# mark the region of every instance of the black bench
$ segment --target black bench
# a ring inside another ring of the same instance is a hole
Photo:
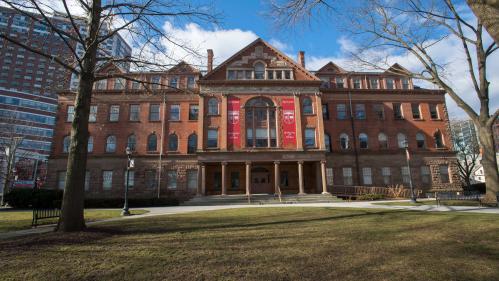
[[[437,192],[435,195],[436,203],[437,201],[437,206],[440,206],[441,201],[452,200],[473,201],[477,201],[481,207],[482,205],[483,194],[477,193],[459,194],[456,192]]]
[[[44,219],[55,218],[59,218],[61,213],[61,210],[57,208],[33,208],[33,214],[32,225],[33,227],[37,227],[39,221]]]

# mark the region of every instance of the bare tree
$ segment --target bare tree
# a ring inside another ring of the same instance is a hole
[[[78,231],[85,228],[83,211],[84,205],[84,180],[87,161],[88,121],[94,81],[102,79],[113,78],[112,74],[100,76],[95,73],[99,66],[109,62],[118,63],[128,63],[137,68],[152,67],[158,69],[167,69],[180,60],[167,47],[168,45],[180,48],[190,56],[199,56],[197,51],[181,38],[175,38],[165,32],[163,25],[166,21],[180,23],[189,21],[193,22],[216,23],[217,17],[210,6],[194,5],[187,1],[169,0],[117,0],[113,1],[91,0],[62,0],[58,1],[62,6],[62,11],[56,11],[53,5],[44,0],[0,0],[6,5],[45,26],[65,42],[70,59],[62,59],[61,57],[30,46],[4,33],[0,33],[1,38],[21,48],[52,60],[79,77],[79,86],[76,93],[74,117],[71,127],[71,144],[69,150],[66,180],[62,205],[62,212],[59,222],[58,231]],[[105,41],[117,34],[124,34],[129,40],[135,52],[129,57],[113,57],[106,53],[104,46]],[[68,20],[69,24],[62,27],[50,16],[57,12]],[[155,59],[155,54],[161,54],[165,61]],[[79,53],[77,46],[84,51]]]
[[[352,49],[351,54],[354,59],[369,67],[386,70],[391,64],[389,57],[394,53],[400,56],[407,56],[417,61],[422,69],[420,72],[400,73],[405,75],[410,74],[413,78],[427,81],[445,91],[470,118],[478,129],[478,135],[482,152],[482,162],[487,184],[487,201],[496,202],[496,194],[499,190],[499,177],[495,153],[492,126],[499,114],[499,109],[491,113],[490,105],[487,61],[498,49],[496,42],[486,42],[481,19],[471,20],[463,14],[467,12],[457,8],[452,0],[416,0],[400,1],[366,0],[347,3],[341,0],[288,0],[272,2],[271,13],[277,19],[295,19],[312,18],[321,11],[334,12],[333,20],[352,35],[358,45]],[[432,54],[435,48],[439,48],[439,43],[448,40],[458,40],[462,47],[463,60],[467,63],[468,80],[472,83],[474,92],[460,93],[460,89],[452,86],[452,82],[447,79],[448,65]],[[464,95],[473,95],[474,100],[480,104],[478,112],[464,99]]]
[[[471,185],[473,180],[473,176],[475,173],[481,166],[479,162],[480,157],[480,153],[479,148],[472,143],[466,142],[462,139],[457,139],[454,143],[454,148],[457,153],[458,158],[457,165],[458,163],[459,174],[465,186],[469,188]]]
[[[466,0],[467,3],[477,18],[479,18],[488,32],[497,44],[499,44],[499,1],[495,0]]]

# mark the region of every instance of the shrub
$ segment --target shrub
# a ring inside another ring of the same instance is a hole
[[[34,190],[30,188],[15,188],[5,195],[5,202],[10,206],[14,208],[30,208],[35,204],[39,207],[48,208],[59,207],[61,202],[63,193],[61,190],[43,189]]]
[[[484,194],[486,193],[486,184],[484,183],[475,183],[477,184],[472,184],[472,185],[468,187],[464,186],[463,188],[465,192],[473,193],[477,193]]]
[[[178,206],[179,202],[178,199],[174,198],[128,198],[129,207],[139,207],[162,206]],[[122,208],[124,204],[124,198],[89,198],[85,200],[85,208]]]
[[[380,200],[385,199],[385,195],[383,194],[364,194],[357,197],[357,200]]]

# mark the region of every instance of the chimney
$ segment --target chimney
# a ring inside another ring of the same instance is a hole
[[[212,49],[208,49],[207,52],[207,71],[210,72],[213,70],[213,51]]]
[[[299,51],[298,56],[298,64],[302,66],[304,69],[305,67],[305,58],[304,56],[305,52],[303,51]]]

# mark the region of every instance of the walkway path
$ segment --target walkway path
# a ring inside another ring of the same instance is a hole
[[[406,210],[418,211],[441,212],[455,212],[478,213],[499,214],[499,208],[494,208],[467,206],[442,206],[430,205],[410,206],[378,205],[379,203],[388,202],[408,202],[408,200],[391,200],[389,201],[370,201],[348,202],[320,203],[310,203],[278,204],[256,205],[229,205],[207,206],[182,206],[160,207],[156,207],[136,208],[149,211],[148,213],[126,217],[119,217],[93,222],[88,222],[87,225],[94,225],[107,222],[114,221],[141,218],[153,216],[189,213],[200,211],[208,211],[239,208],[257,208],[290,207],[319,207],[342,208],[358,208],[381,209]],[[47,225],[36,228],[9,232],[4,233],[0,233],[0,239],[8,239],[33,234],[50,232],[54,230],[54,225]]]

